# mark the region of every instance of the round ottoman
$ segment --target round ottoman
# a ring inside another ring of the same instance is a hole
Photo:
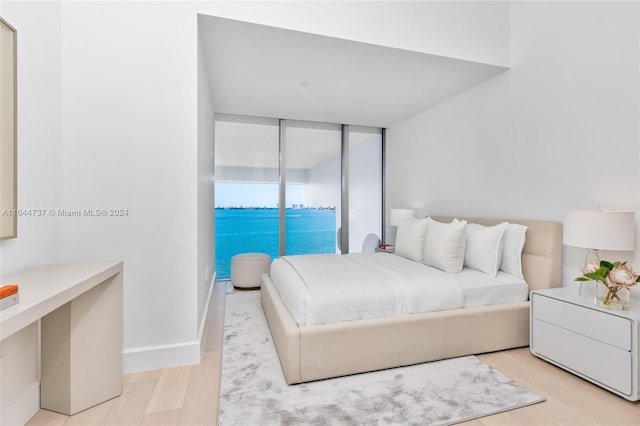
[[[235,288],[242,289],[255,289],[260,288],[262,281],[261,274],[270,272],[271,258],[269,255],[262,253],[244,253],[232,256],[231,267],[231,281]]]

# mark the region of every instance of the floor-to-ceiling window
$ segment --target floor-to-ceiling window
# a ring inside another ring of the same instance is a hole
[[[340,126],[333,124],[305,122],[286,120],[286,145],[284,158],[286,187],[286,254],[327,253],[337,252],[336,231],[339,226],[339,216],[336,212],[340,205],[341,195],[340,187],[341,177],[341,139]]]
[[[275,258],[282,254],[293,254],[347,252],[344,246],[340,251],[339,231],[345,228],[350,252],[361,252],[364,239],[370,233],[380,234],[382,227],[382,146],[380,129],[365,128],[332,124],[223,115],[216,115],[215,152],[215,204],[216,272],[219,279],[229,278],[231,258],[236,254],[246,252],[265,252]],[[346,189],[344,177],[349,176]],[[348,223],[342,226],[346,216]]]
[[[278,227],[278,217],[279,135],[278,120],[235,116],[222,116],[216,118],[215,135],[215,229],[216,275],[220,278],[229,278],[231,258],[235,254],[247,252],[262,252],[277,256],[279,240]]]
[[[349,148],[348,161],[349,165],[348,180],[349,206],[349,252],[355,253],[371,249],[371,246],[364,247],[365,240],[370,233],[382,238],[382,130],[378,128],[355,126],[349,126]]]

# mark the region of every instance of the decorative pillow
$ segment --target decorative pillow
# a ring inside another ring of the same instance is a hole
[[[466,221],[456,221],[449,223],[444,223],[438,222],[429,218],[424,244],[423,263],[427,265],[440,269],[446,272],[461,272],[463,265],[466,240]]]
[[[509,223],[505,222],[494,226],[485,226],[477,224],[468,224],[466,230],[467,236],[466,249],[464,257],[464,266],[495,276],[500,266],[504,248],[504,235]]]
[[[395,243],[395,254],[416,261],[422,261],[425,235],[429,218],[418,219],[416,218],[410,218],[402,221],[398,224]]]
[[[504,240],[504,248],[499,270],[524,279],[522,271],[522,254],[526,239],[526,233],[527,227],[523,225],[510,223],[505,231]]]

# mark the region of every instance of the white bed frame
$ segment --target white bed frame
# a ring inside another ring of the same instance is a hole
[[[268,274],[264,274],[261,295],[262,304],[280,360],[287,383],[292,384],[473,354],[484,353],[529,345],[529,302],[522,302],[381,318],[300,327],[289,313]],[[561,286],[561,256],[562,224],[552,221],[475,218],[460,218],[477,224],[494,225],[505,221],[527,225],[527,238],[522,257],[523,273],[531,291]],[[451,217],[432,217],[443,222],[451,221]]]

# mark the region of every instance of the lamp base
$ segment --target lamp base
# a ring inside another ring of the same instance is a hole
[[[599,253],[597,249],[588,249],[582,269],[583,274],[597,270],[600,266],[600,258]],[[582,296],[595,297],[596,290],[595,286],[596,282],[594,281],[584,281],[580,283],[579,294]]]
[[[595,270],[599,268],[601,259],[600,258],[598,249],[588,249],[585,259],[583,267],[583,272],[590,270]]]

